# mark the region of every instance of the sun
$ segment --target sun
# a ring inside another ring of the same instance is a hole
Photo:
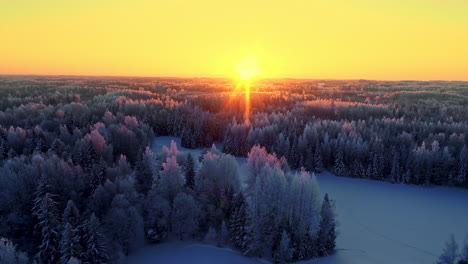
[[[251,89],[251,79],[257,76],[262,73],[259,68],[256,56],[252,55],[248,55],[243,57],[237,64],[234,64],[238,74],[238,81],[236,86],[236,90],[233,92],[238,92],[241,87],[244,86],[245,99],[245,103],[244,122],[246,125],[250,125],[251,107],[250,97]]]
[[[262,73],[259,68],[257,60],[255,56],[253,55],[243,57],[237,64],[233,64],[236,69],[240,79],[241,80],[246,81],[244,80],[249,80],[254,77]]]

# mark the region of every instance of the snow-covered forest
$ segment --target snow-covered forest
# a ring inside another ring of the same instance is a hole
[[[335,253],[337,233],[334,197],[320,191],[314,172],[329,171],[339,176],[427,186],[442,185],[468,188],[468,174],[468,84],[461,82],[408,82],[268,80],[254,82],[251,98],[252,115],[248,124],[244,119],[245,102],[243,93],[231,93],[236,84],[226,79],[182,79],[91,77],[0,76],[0,238],[0,263],[125,263],[126,256],[148,243],[161,243],[169,240],[200,241],[234,249],[246,255],[281,263],[326,256]],[[151,144],[156,136],[175,136],[181,138],[181,147],[173,143],[154,152]],[[241,175],[236,157],[247,157],[247,175]],[[178,151],[178,147],[205,149],[200,155]]]

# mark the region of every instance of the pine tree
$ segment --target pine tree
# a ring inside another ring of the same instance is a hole
[[[321,146],[319,142],[317,142],[314,154],[314,171],[318,173],[319,173],[322,171],[323,167],[322,155],[321,150]]]
[[[188,188],[193,189],[195,184],[195,167],[194,160],[191,154],[189,153],[187,156],[187,160],[185,168],[185,177],[186,181],[185,184]]]
[[[219,247],[226,246],[229,240],[229,234],[225,221],[223,221],[220,228],[218,235],[218,245]]]
[[[153,180],[153,172],[147,157],[143,151],[142,154],[138,156],[140,157],[136,165],[136,179],[135,188],[137,192],[141,193],[146,196],[150,189],[151,189]]]
[[[93,168],[91,172],[91,193],[95,193],[94,192],[100,185],[104,184],[105,180],[106,168],[105,164],[102,158],[101,157],[100,162],[99,162],[93,166]]]
[[[413,183],[413,180],[412,175],[410,170],[409,169],[407,170],[406,171],[403,176],[403,179],[405,184],[409,184]]]
[[[460,153],[460,155],[458,167],[457,182],[461,185],[468,183],[467,179],[468,175],[468,149],[465,144],[462,149]]]
[[[390,176],[393,182],[393,183],[397,183],[401,182],[401,178],[402,178],[401,174],[400,165],[400,159],[399,154],[394,148],[392,151],[393,160],[392,161],[392,166]]]
[[[50,263],[56,263],[59,258],[59,226],[58,215],[56,205],[57,203],[52,199],[56,196],[49,193],[46,193],[44,196],[36,198],[34,202],[33,212],[34,216],[38,219],[38,223],[36,226],[37,230],[41,233],[41,241],[40,245],[38,249],[37,257],[39,257],[43,263],[49,264]]]
[[[322,204],[321,215],[321,220],[319,228],[319,232],[318,236],[319,242],[319,254],[322,256],[326,256],[332,254],[335,248],[336,244],[336,233],[335,228],[336,226],[334,213],[332,204],[328,197],[326,193]]]
[[[80,215],[78,210],[72,200],[69,200],[65,209],[62,215],[62,229],[60,243],[60,253],[61,255],[59,263],[66,264],[70,259],[74,257],[77,259],[79,259],[81,251],[82,251],[80,243],[81,238],[80,221]]]
[[[100,224],[98,219],[93,213],[88,220],[84,222],[83,227],[84,236],[83,237],[85,242],[82,255],[83,263],[97,264],[98,263],[106,263],[108,260],[107,249],[104,243],[104,237],[100,231]]]
[[[67,205],[63,212],[62,217],[62,222],[65,223],[69,223],[73,226],[71,227],[77,227],[80,221],[80,215],[79,211],[71,199],[67,203]]]
[[[4,160],[7,156],[8,150],[8,146],[6,141],[4,141],[0,136],[0,161]]]
[[[247,204],[244,197],[240,191],[235,197],[233,205],[233,211],[229,220],[229,226],[230,240],[233,245],[242,252],[245,252],[247,248],[249,235],[247,227],[248,227],[248,215],[247,208],[248,210]]]
[[[79,258],[81,251],[80,238],[78,232],[74,229],[70,223],[66,223],[63,229],[61,234],[60,245],[60,257],[59,264],[67,264],[71,258]]]
[[[462,249],[461,250],[459,263],[457,264],[468,264],[468,235],[466,235],[464,240],[464,244]]]
[[[344,162],[343,152],[341,146],[338,146],[335,157],[334,172],[337,176],[347,176],[347,170],[345,165]]]
[[[361,162],[357,160],[356,159],[353,163],[351,170],[351,176],[354,178],[366,178],[366,172]]]
[[[294,249],[290,247],[291,243],[290,238],[288,234],[285,230],[282,231],[280,243],[274,255],[275,262],[278,263],[285,263],[291,260],[293,256],[294,250]]]
[[[452,234],[449,239],[449,240],[445,242],[445,246],[443,250],[443,253],[440,255],[436,264],[455,264],[455,263],[457,256],[458,246],[457,242],[456,242],[453,234]]]
[[[215,228],[214,228],[210,226],[204,237],[204,242],[209,243],[214,243],[217,239],[217,234]]]

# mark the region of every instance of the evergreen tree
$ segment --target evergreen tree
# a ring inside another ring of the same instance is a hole
[[[57,209],[56,207],[57,203],[52,199],[56,196],[49,193],[46,193],[44,196],[36,198],[34,202],[33,214],[37,217],[38,223],[36,226],[37,230],[41,233],[41,242],[38,251],[37,256],[43,263],[47,264],[52,263],[56,263],[59,259],[59,225]]]
[[[191,195],[181,192],[174,198],[173,210],[171,216],[171,221],[172,231],[182,240],[186,238],[189,238],[194,236],[198,230],[199,218],[200,211],[198,205]]]
[[[64,223],[68,223],[72,225],[72,227],[77,227],[80,222],[80,215],[79,211],[72,200],[67,201],[67,205],[63,212],[62,217],[62,222]]]
[[[294,250],[291,246],[290,238],[288,234],[284,229],[281,235],[281,239],[278,247],[274,255],[275,262],[278,263],[285,263],[291,260],[293,256]]]
[[[217,240],[218,236],[216,232],[215,228],[214,228],[210,226],[203,239],[205,243],[213,243]]]
[[[322,256],[326,256],[332,254],[335,248],[336,244],[335,217],[332,204],[328,197],[326,193],[322,204],[321,215],[321,220],[319,228],[319,233],[318,237],[319,241],[319,254]]]
[[[457,181],[460,185],[462,185],[466,183],[468,183],[467,176],[468,178],[468,148],[464,145],[460,153],[458,168]]]
[[[449,239],[449,240],[445,242],[445,246],[443,250],[443,253],[440,255],[436,264],[455,264],[456,259],[458,255],[457,253],[458,249],[458,245],[456,241],[455,240],[454,235],[452,234]]]
[[[344,163],[344,157],[343,152],[341,146],[338,146],[335,157],[334,170],[333,170],[336,175],[339,176],[347,176],[347,171],[346,167]]]
[[[351,168],[351,176],[354,178],[366,178],[366,172],[362,164],[359,160],[355,160]]]
[[[94,192],[100,185],[104,184],[105,180],[106,168],[105,164],[102,158],[101,158],[99,162],[93,165],[93,167],[90,173],[91,175],[91,193],[95,193]]]
[[[82,257],[83,263],[95,264],[102,263],[106,263],[108,260],[107,250],[106,246],[104,242],[104,237],[100,231],[100,224],[98,219],[93,213],[88,220],[85,221],[83,225],[83,230],[84,234],[83,238],[85,243],[83,248]]]
[[[217,243],[219,247],[226,246],[229,240],[229,233],[225,222],[224,220],[221,224],[221,226],[218,235],[218,243]]]
[[[185,177],[186,181],[185,184],[188,188],[193,189],[194,189],[195,181],[195,167],[194,160],[191,154],[189,153],[187,156],[187,160],[185,168]]]
[[[74,229],[70,223],[66,223],[63,229],[61,234],[60,245],[60,257],[59,264],[67,264],[71,258],[79,258],[81,251],[80,238],[78,232]]]
[[[179,165],[178,164],[175,156],[173,156],[169,158],[168,157],[166,162],[162,164],[163,168],[159,175],[159,180],[157,183],[157,190],[160,195],[169,201],[170,204],[172,205],[176,195],[183,190],[185,182],[184,176]]]
[[[322,154],[321,150],[321,146],[319,142],[317,142],[314,154],[314,171],[318,173],[319,173],[322,171],[323,167]]]
[[[461,250],[459,263],[457,264],[468,264],[468,235],[466,235],[464,241],[463,248]]]
[[[392,151],[393,160],[392,161],[392,166],[391,170],[390,177],[391,178],[393,183],[397,183],[401,182],[401,178],[402,178],[401,174],[400,161],[399,153],[394,148]]]
[[[130,203],[133,199],[129,200],[126,196],[131,195],[130,191],[129,193],[116,195],[112,201],[111,207],[103,220],[106,232],[106,236],[110,239],[109,247],[115,257],[122,253],[127,255],[144,244],[144,225],[142,217],[136,207],[138,205],[134,202]]]
[[[144,221],[145,219],[145,234],[147,239],[153,242],[160,242],[165,240],[168,236],[170,219],[171,208],[168,201],[159,195],[157,193],[153,188],[148,194],[144,205],[145,213]]]
[[[140,157],[138,161],[137,160],[135,178],[136,179],[135,186],[136,191],[146,196],[150,189],[151,189],[153,181],[153,174],[150,162],[144,152],[143,152],[138,156]]]
[[[248,230],[248,213],[247,211],[248,207],[242,192],[239,192],[235,197],[233,204],[232,213],[229,222],[230,240],[233,245],[242,252],[245,252],[247,248],[249,235]]]

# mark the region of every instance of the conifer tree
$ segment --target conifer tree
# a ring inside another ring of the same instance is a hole
[[[321,150],[321,146],[319,142],[317,142],[315,146],[314,157],[314,171],[318,173],[319,173],[322,171],[323,167],[322,154]]]
[[[335,221],[335,217],[332,204],[328,197],[326,193],[322,204],[321,215],[321,220],[319,228],[319,233],[318,237],[319,241],[319,254],[322,256],[326,256],[332,254],[335,248],[336,244],[336,231],[335,229],[336,225]]]
[[[290,238],[288,234],[285,230],[282,231],[280,243],[274,255],[274,260],[275,258],[276,263],[285,263],[291,260],[293,256],[294,250],[295,249],[291,248],[291,243]]]
[[[230,240],[233,245],[243,253],[247,248],[249,235],[248,230],[248,211],[247,213],[248,206],[242,193],[241,192],[236,195],[233,203],[232,212],[229,222]]]
[[[457,242],[456,242],[453,234],[452,233],[449,239],[449,240],[445,242],[445,246],[443,250],[443,252],[439,257],[436,263],[437,264],[455,264],[458,254],[458,246]]]
[[[83,225],[84,239],[84,246],[82,254],[83,263],[88,263],[92,264],[96,263],[106,263],[108,260],[107,248],[104,242],[104,237],[101,233],[99,219],[93,213],[88,220],[85,221]]]
[[[57,203],[52,199],[56,196],[49,193],[46,193],[44,196],[36,198],[34,202],[33,213],[36,217],[38,221],[36,228],[41,235],[41,242],[36,256],[44,263],[48,264],[51,263],[56,263],[59,259],[59,241],[60,237],[59,230],[59,225],[57,207],[56,208]]]
[[[191,154],[189,153],[187,156],[187,160],[185,168],[185,184],[188,188],[193,189],[195,184],[195,167],[194,160]]]
[[[338,146],[335,157],[334,172],[337,176],[347,176],[347,171],[344,162],[343,152],[341,146]]]

